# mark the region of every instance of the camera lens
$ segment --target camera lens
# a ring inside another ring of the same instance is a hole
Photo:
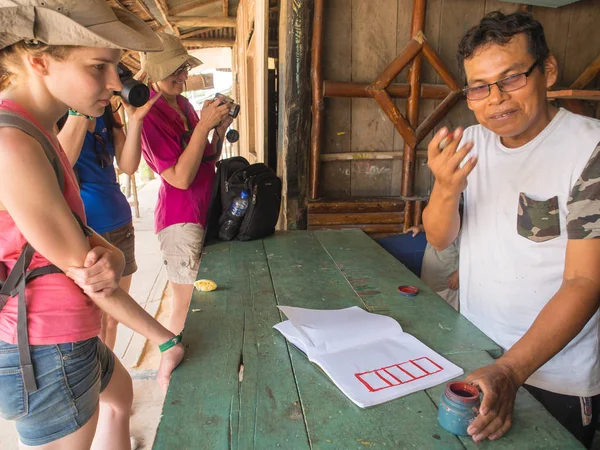
[[[119,94],[126,102],[135,107],[140,107],[147,103],[149,99],[150,94],[149,89],[146,85],[134,79],[128,79],[123,82],[123,89]]]
[[[230,129],[227,133],[226,135],[226,139],[231,143],[234,143],[238,141],[240,136],[238,131],[234,129]]]

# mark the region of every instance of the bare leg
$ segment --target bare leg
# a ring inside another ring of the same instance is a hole
[[[99,413],[98,408],[95,413],[85,425],[73,433],[51,443],[36,447],[27,446],[19,442],[19,448],[22,450],[28,450],[32,449],[41,450],[68,450],[72,449],[83,450],[90,449],[94,436],[98,421]]]
[[[183,329],[187,315],[193,291],[193,284],[179,284],[170,282],[173,294],[173,307],[170,318],[168,329],[175,334],[179,334]]]
[[[100,395],[100,408],[98,424],[92,447],[92,449],[99,450],[111,449],[112,450],[126,450],[130,449],[130,417],[133,398],[133,387],[130,375],[117,358],[115,356],[115,366],[113,374],[109,383],[105,390]]]
[[[101,332],[99,337],[110,350],[113,350],[115,345],[117,332],[118,322],[110,316],[103,312],[103,319]],[[128,294],[131,284],[132,276],[128,275],[129,276],[122,277],[120,281],[120,287]]]

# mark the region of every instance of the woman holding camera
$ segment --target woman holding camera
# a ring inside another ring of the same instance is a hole
[[[70,107],[86,115],[100,116],[108,104],[113,92],[122,89],[116,66],[125,48],[141,51],[157,51],[163,48],[153,31],[134,15],[120,8],[111,8],[105,0],[72,1],[67,11],[63,0],[12,0],[0,3],[0,167],[4,168],[0,181],[0,262],[8,271],[0,299],[0,416],[15,423],[22,446],[44,449],[107,449],[124,450],[130,448],[129,423],[133,393],[131,377],[111,351],[97,338],[101,324],[101,312],[105,311],[158,346],[162,353],[157,378],[166,389],[171,372],[182,360],[184,351],[180,338],[163,327],[120,288],[118,283],[125,264],[122,252],[85,226],[85,213],[74,173],[54,131],[54,126]]]
[[[125,135],[119,116],[113,113],[111,105],[106,106],[103,114],[96,118],[91,118],[72,110],[59,122],[58,138],[78,178],[88,225],[110,243],[122,251],[125,257],[125,266],[119,286],[128,294],[131,284],[132,275],[137,269],[135,258],[135,237],[130,206],[118,183],[114,167],[115,159],[119,169],[128,175],[133,176],[139,165],[141,157],[141,132],[143,119],[160,95],[157,95],[143,106],[136,108],[124,101],[120,101],[128,114],[128,129]],[[100,338],[109,349],[114,349],[118,322],[108,314],[103,314]]]
[[[199,60],[188,53],[177,37],[164,33],[157,33],[164,44],[163,52],[141,54],[142,71],[146,73],[155,95],[158,90],[162,95],[147,115],[142,127],[143,155],[151,169],[162,177],[155,213],[155,231],[158,235],[164,263],[173,294],[173,308],[168,329],[179,334],[183,329],[199,265],[206,221],[215,171],[215,163],[220,157],[225,133],[232,121],[227,104],[221,105],[219,101],[206,102],[199,118],[188,100],[182,95],[189,70],[201,64]],[[210,143],[208,138],[212,129],[216,130]]]

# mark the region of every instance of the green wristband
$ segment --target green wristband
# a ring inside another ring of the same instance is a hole
[[[85,117],[90,120],[93,120],[94,118],[94,117],[83,114],[71,108],[69,108],[69,115],[72,116],[81,116]]]
[[[182,339],[182,333],[178,334],[180,335],[175,336],[164,343],[159,345],[159,349],[161,353],[166,351],[170,349],[180,343]]]

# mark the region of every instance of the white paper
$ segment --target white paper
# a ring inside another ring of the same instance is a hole
[[[340,310],[314,310],[282,306],[280,310],[290,319],[274,326],[280,332],[293,344],[308,356],[309,360],[320,366],[344,394],[360,407],[373,406],[447,381],[464,373],[462,369],[439,355],[412,336],[404,332],[398,323],[389,317],[369,313],[357,307]]]

